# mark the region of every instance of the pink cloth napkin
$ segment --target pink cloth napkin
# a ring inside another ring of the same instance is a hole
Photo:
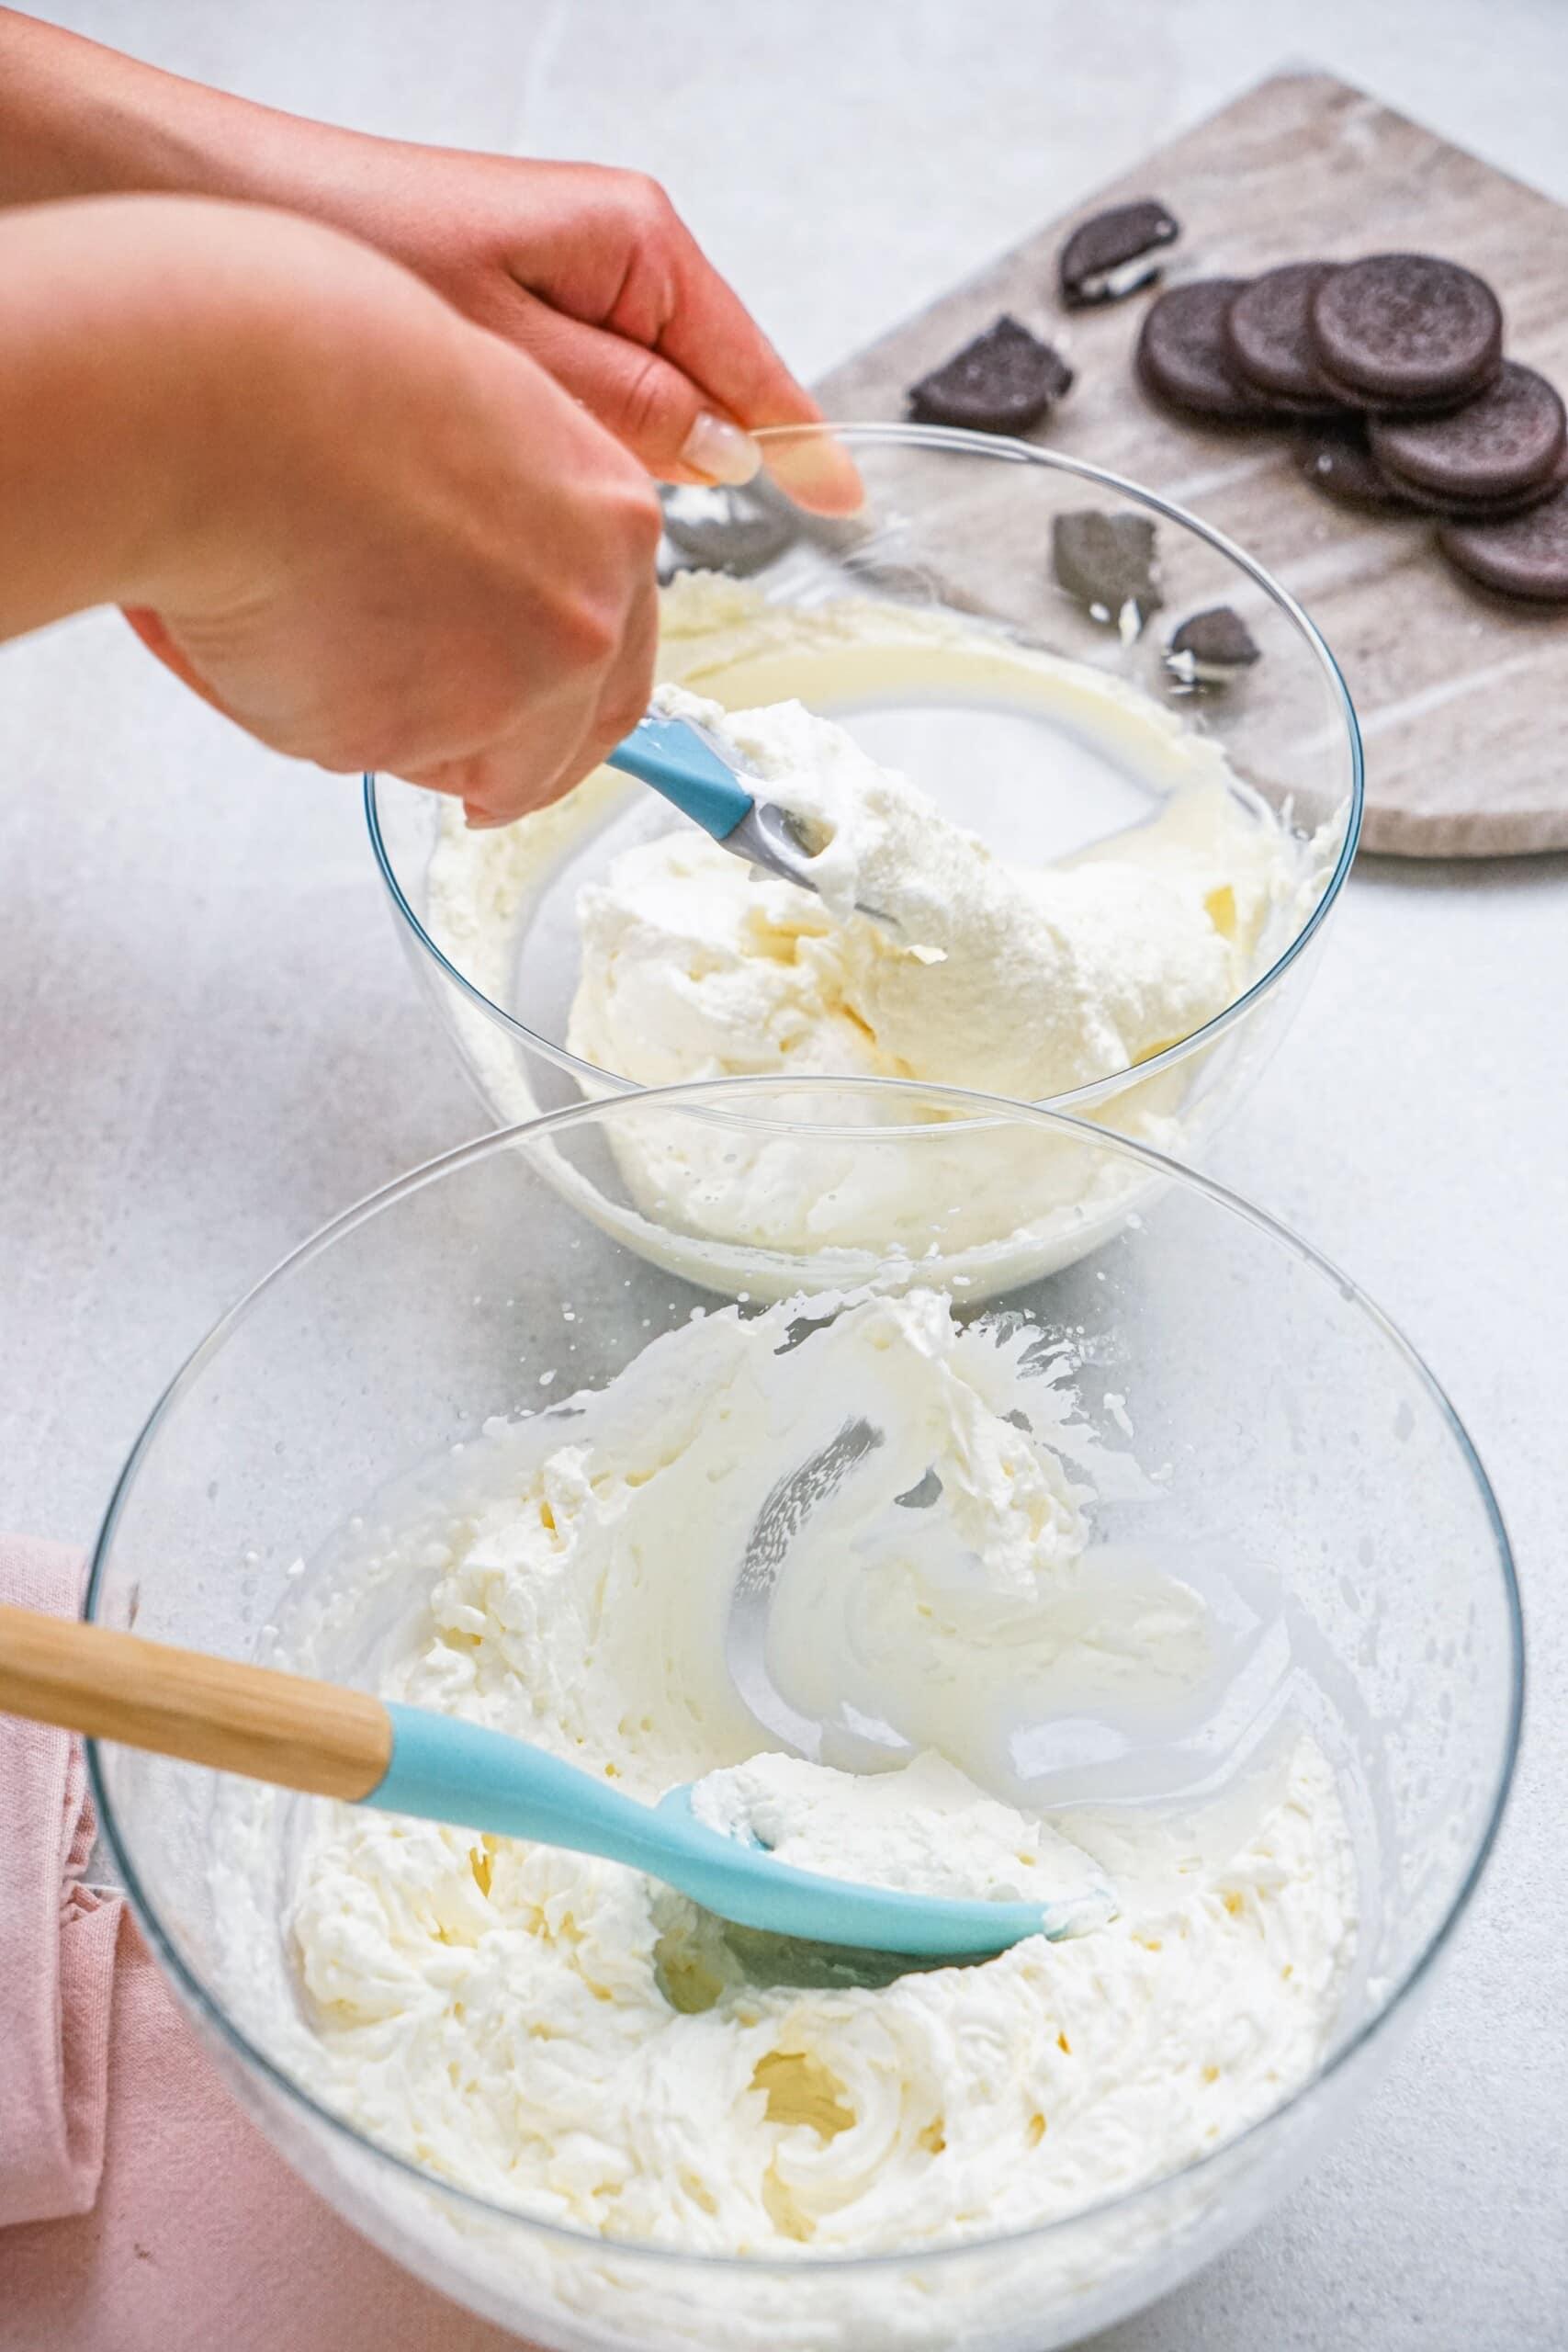
[[[517,2352],[519,2341],[468,2315],[382,2257],[297,2179],[231,2098],[173,2005],[119,1896],[81,1883],[95,1829],[79,1741],[0,1713],[0,2352],[276,2352],[280,2344],[329,2352]],[[71,1612],[79,1589],[80,1559],[61,1547],[0,1537],[0,1600]]]

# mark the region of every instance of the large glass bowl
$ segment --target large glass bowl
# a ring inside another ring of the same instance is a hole
[[[679,1130],[740,1153],[804,1122],[819,1148],[895,1164],[938,1238],[999,1152],[1077,1163],[1076,1194],[1138,1201],[1073,1263],[1043,1275],[1022,1260],[998,1303],[1068,1353],[1080,1411],[1115,1449],[1131,1443],[1158,1497],[1127,1504],[1156,1549],[1247,1561],[1277,1597],[1290,1647],[1270,1702],[1306,1721],[1337,1770],[1357,1846],[1361,1923],[1357,1960],[1323,2064],[1260,2121],[1182,2170],[1034,2231],[868,2258],[718,2259],[589,2236],[483,2202],[372,2143],[331,2112],[279,2037],[272,1995],[291,1998],[281,1926],[286,1844],[254,1854],[241,1872],[250,1924],[239,1936],[214,1892],[220,1823],[241,1784],[112,1746],[93,1752],[101,1815],[148,1939],[236,2095],[296,2168],[370,2238],[451,2296],[556,2352],[674,2352],[722,2343],[781,2352],[1050,2352],[1169,2289],[1258,2221],[1367,2092],[1478,1881],[1511,1776],[1521,1702],[1521,1628],[1510,1551],[1484,1473],[1441,1390],[1389,1322],[1304,1244],[1213,1183],[1089,1125],[971,1095],[857,1080],[637,1092],[565,1110],[459,1148],[356,1205],[288,1259],[213,1329],[160,1401],[121,1475],[96,1545],[85,1608],[90,1618],[231,1656],[289,1658],[290,1630],[347,1544],[379,1551],[422,1480],[443,1478],[491,1415],[513,1416],[613,1378],[650,1340],[713,1304],[627,1227],[621,1169]],[[918,1252],[894,1252],[874,1275],[894,1288],[928,1278]],[[341,1627],[341,1668],[350,1679],[376,1628]],[[821,1271],[808,1246],[797,1262],[808,1288]],[[287,1800],[296,1829],[312,1800]]]
[[[927,640],[873,650],[847,674],[830,646],[716,655],[670,623],[660,666],[733,707],[794,696],[848,725],[873,755],[901,768],[1002,856],[1031,865],[1067,856],[1156,813],[1173,777],[1159,729],[1219,749],[1237,797],[1280,822],[1293,843],[1296,887],[1263,932],[1236,999],[1194,1032],[1136,1064],[1052,1097],[1052,1103],[1187,1155],[1246,1091],[1281,1036],[1356,850],[1362,804],[1360,745],[1351,704],[1334,660],[1297,603],[1241,549],[1166,500],[1084,463],[1016,441],[938,428],[866,424],[830,428],[853,455],[866,487],[864,512],[847,522],[818,521],[774,495],[758,539],[754,517],[705,534],[671,503],[671,562],[723,571],[768,603],[816,616],[841,599],[866,600],[928,627]],[[621,850],[683,822],[647,788],[604,769],[570,797],[570,811],[497,834],[465,835],[459,811],[389,777],[366,777],[366,806],[373,848],[417,977],[496,1123],[631,1083],[567,1048],[568,1017],[581,971],[575,899]],[[1161,602],[1099,603],[1062,587],[1054,564],[1054,526],[1088,509],[1155,534]],[[1223,684],[1188,679],[1168,658],[1169,639],[1183,618],[1226,605],[1246,622],[1260,658]],[[1094,689],[1066,708],[1045,695],[1020,650],[1071,662]],[[773,466],[788,481],[824,428],[763,435]],[[992,658],[955,653],[929,632],[951,615]],[[1131,731],[1109,683],[1135,691],[1153,729]],[[513,862],[529,828],[526,875]],[[702,1079],[716,1071],[680,1069],[663,1077]]]

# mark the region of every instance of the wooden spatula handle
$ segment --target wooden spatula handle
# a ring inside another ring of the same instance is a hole
[[[356,1801],[376,1788],[386,1774],[392,1745],[391,1723],[381,1702],[350,1689],[152,1642],[118,1630],[0,1604],[0,1710],[304,1792]]]

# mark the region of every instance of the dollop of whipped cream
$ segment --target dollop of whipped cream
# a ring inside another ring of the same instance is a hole
[[[1284,841],[1213,778],[1182,787],[1156,819],[1069,863],[1034,871],[1009,865],[902,775],[874,762],[847,729],[793,701],[737,712],[669,684],[655,695],[661,712],[700,722],[761,792],[797,820],[811,848],[814,892],[753,870],[689,823],[623,852],[577,899],[582,962],[566,1039],[574,1054],[647,1084],[739,1073],[824,1072],[928,1079],[1037,1101],[1127,1070],[1190,1035],[1236,998],[1252,974],[1259,935],[1290,876]]]
[[[1159,1709],[1210,1652],[1201,1596],[1156,1566],[1100,1572],[1094,1517],[1137,1473],[1093,1437],[1041,1334],[1010,1317],[962,1326],[933,1292],[711,1314],[655,1340],[611,1384],[464,1449],[462,1501],[445,1534],[410,1542],[428,1598],[380,1679],[385,1694],[513,1732],[653,1803],[675,1782],[700,1781],[711,1813],[766,1822],[777,1850],[833,1873],[876,1876],[879,1854],[925,1885],[1113,1880],[1120,1915],[1073,1941],[1030,1938],[986,1964],[909,1972],[733,1929],[637,1872],[586,1856],[349,1808],[321,1808],[298,1868],[288,1926],[306,2007],[282,1998],[266,2029],[269,2047],[367,2134],[487,2199],[592,2233],[714,2253],[870,2252],[1013,2229],[1072,2211],[1202,2153],[1278,2102],[1318,2062],[1334,2022],[1355,1933],[1350,1845],[1330,1770],[1305,1736],[1222,1809],[1034,1813],[1010,1777],[1009,1725],[1020,1713]],[[739,1566],[771,1499],[857,1417],[879,1435],[802,1515],[780,1560],[767,1647],[769,1670],[793,1706],[822,1716],[819,1759],[780,1757],[729,1679],[723,1632]],[[910,1753],[870,1780],[836,1770],[874,1715]]]

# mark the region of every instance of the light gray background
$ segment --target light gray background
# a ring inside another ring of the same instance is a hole
[[[1533,1679],[1524,1765],[1494,1867],[1417,2031],[1370,2111],[1278,2219],[1185,2290],[1102,2341],[1116,2352],[1404,2352],[1411,2346],[1539,2352],[1568,2343],[1568,1978],[1562,1791],[1568,1786],[1568,1608],[1562,1544],[1568,1296],[1568,858],[1477,867],[1362,864],[1349,888],[1323,972],[1280,1059],[1213,1157],[1218,1170],[1344,1261],[1406,1329],[1449,1385],[1499,1487],[1524,1577]],[[232,732],[162,674],[114,617],[93,616],[0,652],[0,1522],[85,1541],[128,1443],[164,1376],[235,1294],[329,1213],[475,1126],[473,1106],[401,967],[349,785],[290,768]],[[1567,199],[1568,12],[1555,0],[73,0],[47,13],[147,57],[283,105],[406,137],[631,163],[655,171],[803,374],[811,376],[1269,68],[1310,55]],[[1562,759],[1568,712],[1541,711],[1541,758]]]

